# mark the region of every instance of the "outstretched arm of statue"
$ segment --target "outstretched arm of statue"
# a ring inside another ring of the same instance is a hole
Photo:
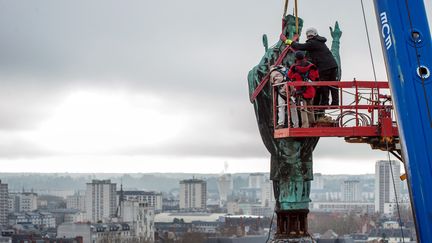
[[[340,80],[341,78],[341,69],[340,50],[340,39],[342,35],[342,31],[341,31],[338,23],[336,20],[335,24],[334,29],[331,27],[329,27],[331,36],[333,40],[332,43],[331,47],[331,51],[338,65],[338,71],[337,80]]]

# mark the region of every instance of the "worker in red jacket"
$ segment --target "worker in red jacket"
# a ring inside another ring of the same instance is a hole
[[[287,75],[290,80],[296,82],[311,82],[319,80],[319,73],[316,65],[308,61],[305,57],[305,53],[302,51],[298,51],[295,53],[296,61],[290,68]],[[307,128],[311,126],[311,124],[315,122],[315,119],[313,110],[307,107],[313,105],[313,100],[315,96],[315,88],[312,86],[302,86],[300,87],[296,87],[294,94],[293,94],[296,98],[296,102],[300,109],[301,119],[301,128]]]

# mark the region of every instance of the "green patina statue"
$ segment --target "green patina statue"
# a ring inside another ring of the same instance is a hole
[[[331,51],[338,65],[338,71],[337,80],[341,80],[341,76],[342,72],[341,71],[340,53],[340,39],[342,35],[342,31],[340,30],[338,22],[336,21],[334,29],[331,27],[329,27],[331,36],[333,40],[332,39]]]
[[[273,134],[272,88],[269,82],[258,95],[253,103],[256,117],[260,133],[265,146],[271,155],[271,161],[270,178],[273,182],[274,192],[277,204],[276,211],[303,210],[309,208],[311,180],[313,180],[312,163],[313,162],[312,153],[319,139],[318,137],[308,138],[286,138],[274,139]],[[272,48],[268,48],[267,38],[264,34],[263,40],[266,52],[259,64],[252,69],[248,75],[249,92],[250,96],[259,84],[261,80],[268,72],[285,47],[282,41],[278,41]],[[339,40],[341,33],[337,22],[333,31],[331,27],[331,32],[333,39],[332,48],[332,52],[340,65],[339,50]],[[286,24],[282,34],[292,39],[296,31],[295,17],[288,14],[285,18]],[[289,52],[282,62],[284,66],[289,67],[295,61],[294,53]],[[303,25],[303,20],[299,18],[299,34]]]

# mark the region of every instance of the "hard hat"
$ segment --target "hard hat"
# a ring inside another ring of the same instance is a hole
[[[311,27],[312,28],[308,28],[306,31],[306,36],[308,37],[312,36],[313,38],[313,36],[317,36],[318,34],[317,30],[315,28]]]

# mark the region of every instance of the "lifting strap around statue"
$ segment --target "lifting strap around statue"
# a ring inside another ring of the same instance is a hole
[[[253,103],[257,96],[261,91],[267,83],[270,77],[270,72],[268,72],[260,82],[260,83],[254,91],[250,99]],[[275,66],[280,65],[287,54],[290,51],[294,52],[295,50],[290,46],[286,46],[274,64]],[[298,39],[298,35],[296,35],[293,37],[293,41],[295,41]]]

